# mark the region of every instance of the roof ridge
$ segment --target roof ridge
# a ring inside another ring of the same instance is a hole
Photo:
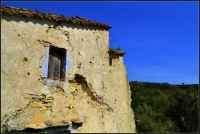
[[[18,16],[32,18],[38,18],[44,20],[54,21],[59,22],[64,22],[78,25],[87,26],[99,27],[101,28],[108,29],[112,28],[111,26],[106,24],[95,21],[89,20],[85,18],[79,16],[73,17],[69,17],[64,15],[60,15],[55,13],[49,13],[41,11],[36,10],[32,10],[24,8],[20,8],[9,6],[1,6],[1,10],[2,14],[5,14]]]

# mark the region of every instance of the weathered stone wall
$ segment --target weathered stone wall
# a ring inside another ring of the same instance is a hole
[[[1,131],[7,131],[22,130],[28,128],[41,129],[54,126],[69,126],[73,123],[82,123],[82,127],[68,129],[72,132],[135,132],[135,125],[133,112],[130,106],[131,100],[129,86],[125,68],[122,57],[112,59],[112,66],[109,60],[108,50],[109,38],[109,32],[106,30],[72,25],[66,24],[56,24],[55,22],[43,21],[35,19],[25,18],[3,15],[1,22],[1,71]],[[47,80],[48,62],[48,53],[50,45],[66,49],[67,53],[66,81],[57,81]]]

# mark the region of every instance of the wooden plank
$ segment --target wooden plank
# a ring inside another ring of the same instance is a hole
[[[53,79],[60,79],[61,69],[61,65],[62,53],[59,51],[55,49],[50,49],[49,58],[49,66],[48,71],[49,69],[48,74],[48,78]]]
[[[60,76],[61,80],[65,80],[65,72],[66,74],[65,70],[66,72],[65,66],[66,68],[66,51],[63,51],[62,53],[61,66],[61,72]]]

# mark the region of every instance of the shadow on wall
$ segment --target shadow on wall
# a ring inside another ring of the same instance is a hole
[[[76,73],[74,78],[76,82],[76,83],[81,85],[81,90],[82,88],[83,92],[86,92],[89,97],[90,95],[91,99],[91,100],[96,101],[97,101],[97,98],[93,95],[92,91],[91,93],[92,88],[88,86],[91,84],[87,83],[86,78],[81,75],[77,74]]]

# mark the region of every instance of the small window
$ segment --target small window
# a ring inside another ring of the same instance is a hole
[[[59,80],[65,80],[65,74],[66,58],[66,52],[65,50],[60,48],[56,48],[51,46],[49,50],[49,55],[48,70],[48,79]]]

